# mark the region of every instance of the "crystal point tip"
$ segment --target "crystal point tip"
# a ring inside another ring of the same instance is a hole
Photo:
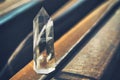
[[[47,12],[44,7],[41,7],[40,11],[39,11],[38,15],[46,16],[49,17],[48,13]]]

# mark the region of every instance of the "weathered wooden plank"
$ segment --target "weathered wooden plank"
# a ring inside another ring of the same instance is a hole
[[[115,54],[115,50],[116,50],[120,42],[120,15],[119,17],[120,13],[120,7],[105,25],[103,25],[103,26],[95,35],[83,48],[83,49],[78,51],[77,54],[67,66],[52,79],[55,80],[97,80],[101,79],[101,78],[104,74],[104,72],[107,66],[110,62],[112,58]],[[106,80],[110,80],[108,79],[103,79]],[[106,77],[110,77],[112,76],[108,76]],[[111,74],[110,72],[109,74]]]
[[[111,1],[107,1],[94,11],[90,14],[84,19],[81,21],[76,25],[68,32],[57,41],[55,43],[55,49],[57,62],[58,64],[61,59],[61,57],[64,58],[65,56],[64,57],[65,53],[67,53],[76,43],[76,42],[80,40],[80,38],[84,37],[82,36],[86,34],[86,30],[88,32],[95,24],[96,23],[98,22],[103,15],[104,14],[111,8],[111,3],[114,3]],[[13,80],[36,80],[40,78],[40,77],[44,77],[44,76],[39,74],[39,75],[34,72],[33,69],[33,61],[31,62],[27,65],[15,75],[10,79]]]

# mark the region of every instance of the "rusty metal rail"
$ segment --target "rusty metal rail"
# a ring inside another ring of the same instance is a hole
[[[66,57],[70,54],[71,50],[73,53],[75,46],[76,48],[76,46],[85,36],[89,34],[90,31],[91,33],[91,31],[103,17],[105,17],[106,14],[119,2],[116,0],[114,1],[110,0],[108,1],[107,1],[101,5],[101,6],[97,8],[87,16],[81,21],[77,24],[69,31],[58,40],[55,43],[55,50],[57,62],[58,65],[62,65],[61,61],[64,62]],[[45,79],[49,78],[49,79],[53,77],[55,74],[56,73],[62,69],[58,70],[56,70],[56,71],[50,74],[46,75],[44,75],[36,74],[33,69],[33,61],[32,61],[22,69],[9,80],[32,80]],[[88,65],[82,65],[80,66],[84,68],[81,68],[81,69],[85,70],[83,69]],[[69,70],[69,68],[62,70],[64,71]],[[98,72],[97,74],[101,75],[102,74]],[[100,70],[102,69],[97,70],[102,72],[104,72]],[[116,47],[118,43],[116,43],[115,45]],[[92,74],[90,73],[88,73],[88,75]],[[102,57],[104,55],[103,53]],[[102,59],[103,58],[99,59],[102,60]],[[108,63],[108,61],[105,62]],[[105,68],[104,65],[103,68]],[[111,57],[113,56],[108,56]],[[90,66],[93,67],[95,66]],[[58,69],[61,67],[57,68]],[[87,72],[85,72],[86,73],[87,75]],[[93,74],[94,76],[94,73],[92,73]],[[50,75],[53,74],[54,74],[54,75]],[[107,65],[106,63],[105,65]],[[89,72],[89,70],[87,71]]]

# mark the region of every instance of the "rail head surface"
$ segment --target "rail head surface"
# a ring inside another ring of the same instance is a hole
[[[78,22],[78,24],[77,24],[69,31],[64,35],[57,41],[55,43],[55,50],[56,54],[57,64],[59,64],[62,59],[65,58],[65,57],[70,50],[86,35],[94,26],[103,16],[116,2],[117,1],[115,1],[109,0],[111,1],[107,1],[97,8],[82,20],[83,21]],[[13,76],[10,80],[33,80],[33,79],[35,80],[42,79],[48,75],[43,75],[35,73],[35,71],[33,69],[33,61],[32,61],[29,63],[22,69]]]

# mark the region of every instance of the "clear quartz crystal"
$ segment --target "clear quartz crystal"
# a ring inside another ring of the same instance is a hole
[[[34,40],[33,45],[33,52],[34,66],[34,70],[38,73],[43,74],[47,74],[55,70],[55,62],[54,47],[54,37],[53,22],[52,20],[44,8],[42,7],[39,12],[36,16],[33,21],[33,35],[34,37],[33,42]]]

